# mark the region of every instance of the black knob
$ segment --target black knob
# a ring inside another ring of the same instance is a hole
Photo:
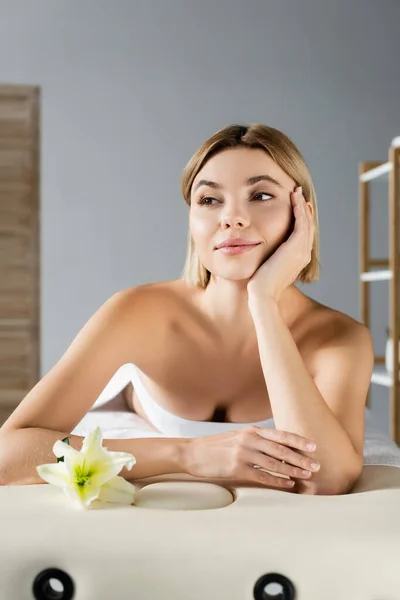
[[[69,575],[64,571],[57,568],[49,568],[40,572],[36,577],[33,584],[33,592],[35,600],[71,600],[74,596],[75,589],[73,581]]]
[[[294,586],[288,578],[278,573],[269,573],[260,577],[255,584],[253,592],[255,600],[295,600],[296,594]]]

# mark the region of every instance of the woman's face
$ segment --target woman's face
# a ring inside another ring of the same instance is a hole
[[[272,255],[282,242],[288,238],[293,229],[294,218],[290,195],[296,187],[296,182],[284,172],[264,150],[239,147],[222,151],[210,159],[197,175],[192,185],[189,224],[190,229],[200,261],[212,274],[223,279],[236,280],[249,279],[260,266]],[[217,245],[229,238],[240,236],[251,242],[261,242],[255,248],[241,254],[229,255],[216,249]],[[249,183],[248,179],[263,176],[268,178]],[[200,182],[207,180],[209,185]],[[267,179],[272,178],[275,182]]]

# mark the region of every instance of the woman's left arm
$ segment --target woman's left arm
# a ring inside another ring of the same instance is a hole
[[[310,480],[296,480],[295,491],[301,494],[344,494],[350,490],[360,475],[363,467],[364,421],[365,404],[374,364],[374,350],[372,337],[367,327],[355,321],[338,328],[334,338],[316,352],[315,371],[312,378],[307,369],[291,334],[281,315],[278,304],[274,298],[264,296],[259,302],[253,300],[251,311],[257,336],[261,363],[267,386],[276,428],[301,435],[314,441],[317,446],[316,452],[303,454],[316,459],[321,465],[320,470],[312,475]]]
[[[284,290],[295,281],[301,271],[311,261],[315,232],[315,225],[312,205],[305,199],[300,186],[290,196],[295,220],[293,233],[254,273],[247,284],[249,307],[256,329],[262,367],[268,390],[276,428],[299,434],[314,441],[318,447],[312,455],[321,465],[320,471],[312,474],[310,481],[302,480],[296,483],[298,493],[311,494],[342,494],[350,490],[361,473],[363,465],[364,416],[366,399],[374,364],[373,340],[367,326],[355,321],[338,328],[334,338],[318,350],[316,370],[312,377],[307,370],[290,332],[280,313],[279,301]]]

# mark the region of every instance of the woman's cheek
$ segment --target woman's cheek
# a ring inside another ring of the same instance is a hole
[[[266,240],[268,240],[270,247],[274,247],[275,249],[282,243],[288,239],[293,231],[295,220],[294,214],[292,209],[285,206],[286,207],[280,207],[273,212],[271,211],[268,221],[263,224],[262,229]]]
[[[190,222],[190,229],[193,240],[197,248],[203,250],[208,248],[213,249],[213,245],[217,243],[215,240],[215,233],[209,223],[201,219],[197,219]]]

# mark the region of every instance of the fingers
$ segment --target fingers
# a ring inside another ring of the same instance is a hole
[[[298,193],[301,187],[296,189],[296,191],[292,193],[293,211],[295,219],[294,231],[298,231],[300,235],[299,238],[302,244],[304,255],[305,266],[311,261],[311,256],[315,235],[315,225],[312,213],[312,208],[310,204],[306,202],[302,192]]]
[[[289,476],[307,478],[307,476],[300,476],[302,470],[310,472],[317,472],[320,466],[313,457],[304,456],[292,448],[310,453],[315,452],[307,445],[312,443],[311,441],[292,433],[279,430],[260,429],[260,431],[256,430],[247,446],[248,452],[246,459],[251,463]],[[297,467],[293,471],[292,466]],[[315,469],[313,465],[318,465]]]
[[[315,229],[315,225],[312,206],[309,202],[307,202],[302,192],[299,194],[297,194],[296,191],[292,193],[295,203],[299,208],[298,213],[305,218],[309,225],[312,233],[312,238],[314,237]],[[301,191],[301,187],[296,189]]]
[[[308,466],[295,466],[287,461],[278,460],[269,455],[267,455],[262,452],[247,450],[247,452],[242,454],[246,457],[246,463],[253,465],[253,468],[259,468],[264,469],[272,473],[274,473],[297,479],[302,479],[306,480],[311,479],[313,471],[310,465]],[[294,457],[293,462],[299,462],[298,458],[302,459],[307,457],[301,457],[294,452],[295,457]]]
[[[242,473],[244,479],[260,484],[274,487],[279,488],[289,489],[294,488],[295,482],[285,478],[277,476],[272,475],[264,471],[255,468],[249,465],[244,465],[240,477],[242,477]]]
[[[316,450],[316,444],[311,440],[297,434],[277,429],[270,429],[255,426],[248,428],[249,431],[255,433],[259,436],[270,441],[273,441],[282,445],[289,446],[296,449],[308,452],[312,452]]]
[[[293,193],[294,211],[296,215],[296,219],[306,219],[305,202],[304,196],[302,194],[301,187],[296,189]]]

